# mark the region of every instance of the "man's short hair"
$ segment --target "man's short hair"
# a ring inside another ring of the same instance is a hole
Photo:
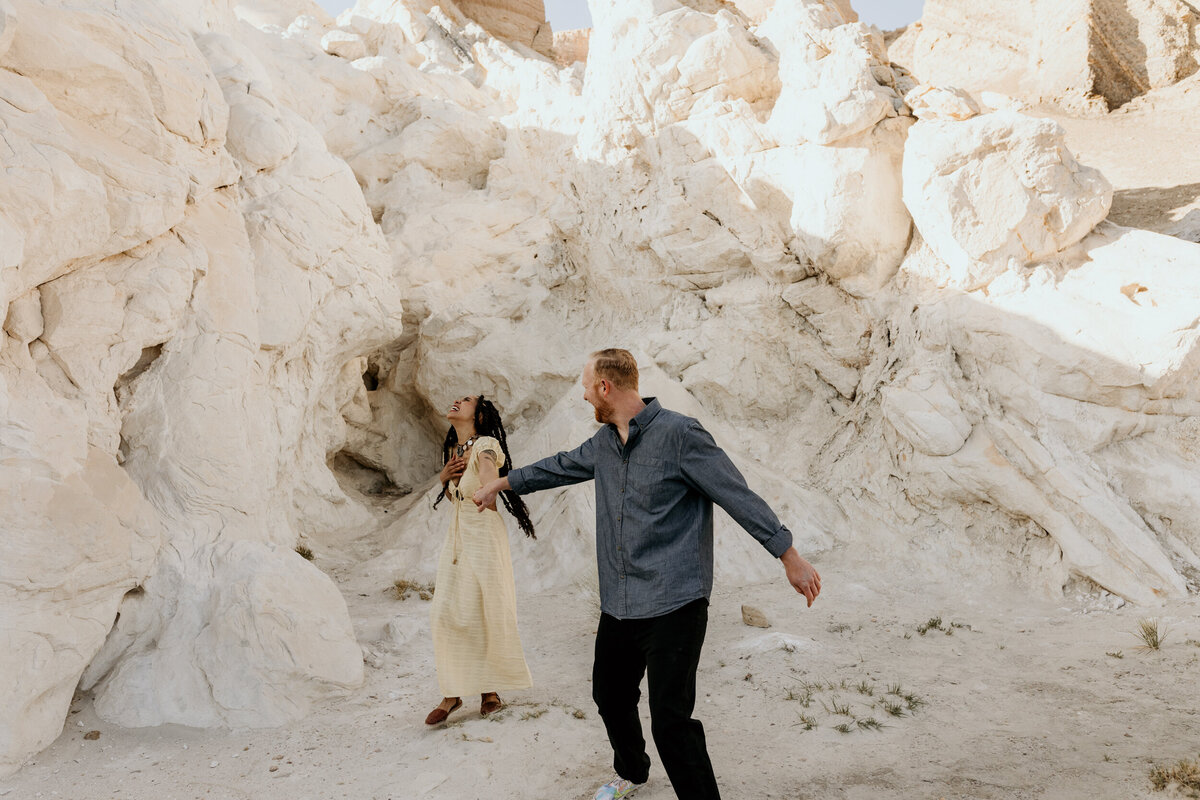
[[[635,358],[628,350],[616,348],[609,348],[597,351],[591,354],[590,358],[593,368],[595,378],[607,380],[619,389],[638,390],[639,373]]]

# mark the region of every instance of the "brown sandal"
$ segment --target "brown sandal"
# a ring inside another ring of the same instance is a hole
[[[480,715],[485,717],[503,708],[503,704],[496,692],[482,693],[482,700],[480,710]]]
[[[447,710],[440,706],[431,711],[425,720],[425,725],[436,725],[442,723],[448,718],[449,714],[458,709],[462,704],[461,698],[457,698],[454,704]]]

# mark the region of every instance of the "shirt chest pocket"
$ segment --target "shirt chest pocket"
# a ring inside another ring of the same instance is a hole
[[[627,488],[636,496],[644,498],[653,498],[662,495],[666,488],[665,484],[667,476],[667,463],[662,459],[646,455],[641,455],[631,459],[627,476]]]

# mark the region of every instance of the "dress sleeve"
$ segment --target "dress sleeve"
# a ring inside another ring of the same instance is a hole
[[[487,452],[492,455],[498,469],[504,465],[505,457],[502,449],[498,440],[493,437],[485,436],[478,438],[473,446],[473,451],[477,456]]]

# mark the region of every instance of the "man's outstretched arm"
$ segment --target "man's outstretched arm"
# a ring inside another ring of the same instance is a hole
[[[574,450],[561,452],[527,466],[512,470],[505,476],[484,484],[472,497],[478,510],[482,511],[494,502],[499,492],[511,490],[523,494],[582,482],[594,478],[594,441],[590,438]]]
[[[810,608],[820,590],[820,577],[814,567],[798,553],[792,544],[792,534],[759,495],[749,488],[742,474],[704,428],[695,421],[684,438],[680,454],[680,464],[685,480],[720,506],[741,526],[782,562],[789,582],[797,592],[804,595]]]

